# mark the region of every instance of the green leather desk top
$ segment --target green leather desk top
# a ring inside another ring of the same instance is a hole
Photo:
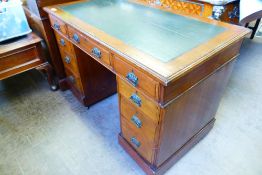
[[[118,39],[126,44],[150,55],[163,62],[168,62],[209,40],[226,30],[225,28],[199,21],[198,20],[185,17],[149,7],[125,1],[117,0],[92,0],[73,4],[59,6],[62,10],[93,26]]]

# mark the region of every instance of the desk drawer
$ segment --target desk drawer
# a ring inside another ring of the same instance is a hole
[[[153,120],[158,120],[159,118],[159,110],[160,112],[159,106],[152,101],[152,100],[145,96],[141,93],[137,91],[136,90],[136,89],[123,80],[121,78],[117,77],[118,87],[118,92],[130,102],[131,102],[133,106],[140,110],[145,114],[153,118]]]
[[[117,73],[118,74],[128,81],[131,86],[132,84],[132,86],[142,90],[143,91],[151,97],[157,100],[158,100],[158,93],[159,83],[155,81],[142,72],[138,70],[132,66],[127,63],[123,61],[122,61],[120,57],[115,57],[114,60],[114,68]]]
[[[64,51],[70,54],[74,55],[73,46],[71,42],[70,44],[70,41],[58,33],[56,31],[55,33],[58,45],[59,46],[60,52],[64,52]]]
[[[79,76],[80,75],[77,75],[70,71],[69,69],[65,68],[66,78],[66,79],[70,86],[75,88],[76,89],[80,92],[83,93],[83,90],[81,80]]]
[[[68,26],[68,31],[69,37],[72,42],[77,45],[82,49],[86,51],[86,49],[90,47],[90,41],[86,38],[87,37],[83,35],[85,34],[83,34],[70,26]]]
[[[50,20],[50,21],[52,28],[59,32],[60,32],[66,36],[68,36],[67,29],[67,28],[64,22],[57,18],[51,15],[49,16]]]
[[[122,96],[120,96],[120,103],[121,115],[127,119],[131,124],[135,126],[140,130],[144,132],[145,132],[148,137],[153,137],[156,131],[156,129],[158,125],[158,119],[154,117],[147,116],[140,111],[130,103],[128,99],[127,99]]]
[[[78,65],[77,60],[75,56],[67,53],[68,52],[61,52],[61,57],[63,61],[64,66],[68,69],[69,69],[75,74],[79,75]]]
[[[106,65],[111,65],[110,60],[110,52],[104,47],[96,42],[92,39],[73,28],[69,26],[68,25],[69,36],[71,40],[83,50],[88,53],[92,57],[102,61],[102,62],[108,64]]]
[[[139,130],[133,125],[129,122],[122,116],[121,117],[121,123],[122,129],[121,127],[122,133],[122,135],[139,154],[144,158],[151,163],[153,163],[154,147],[154,139],[150,138],[149,138],[140,130]]]

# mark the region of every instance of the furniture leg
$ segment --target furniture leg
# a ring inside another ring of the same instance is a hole
[[[50,86],[50,88],[52,91],[56,91],[58,88],[58,86],[54,78],[54,71],[51,65],[47,62],[44,63],[36,68],[38,70],[46,74],[47,75],[47,79]]]
[[[252,31],[253,29],[250,39],[253,39],[255,35],[258,28],[259,24],[261,20],[261,18],[259,19],[257,19],[254,27],[252,27]]]

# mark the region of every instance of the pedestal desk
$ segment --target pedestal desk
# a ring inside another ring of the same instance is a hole
[[[165,9],[149,7],[140,1],[91,0],[68,3],[55,6],[46,7],[45,10],[48,14],[61,52],[67,78],[63,80],[83,104],[88,106],[112,94],[117,90],[119,98],[121,132],[119,136],[119,142],[123,147],[135,160],[147,174],[162,174],[201,139],[207,134],[214,124],[215,120],[214,116],[218,107],[221,96],[230,76],[235,60],[238,55],[243,38],[249,33],[248,29],[196,16],[192,17],[174,13]]]

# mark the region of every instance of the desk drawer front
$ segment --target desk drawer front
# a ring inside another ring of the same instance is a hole
[[[154,139],[151,138],[151,139],[146,136],[141,130],[139,130],[122,116],[121,120],[122,132],[123,137],[127,140],[134,149],[144,158],[148,161],[152,163],[153,161],[154,149]]]
[[[139,92],[125,81],[118,77],[117,79],[118,83],[118,87],[119,93],[129,101],[135,107],[140,110],[145,114],[151,117],[155,119],[153,120],[158,120],[159,118],[159,106],[153,102],[153,101],[146,97],[141,93]]]
[[[78,65],[77,60],[75,56],[67,53],[65,52],[61,52],[61,57],[63,61],[64,66],[68,69],[69,69],[75,74],[79,75]]]
[[[70,39],[83,50],[88,53],[88,54],[94,58],[99,60],[108,65],[110,65],[110,52],[105,48],[94,41],[90,38],[86,36],[72,27],[68,26],[69,34]]]
[[[56,37],[57,41],[60,51],[60,52],[64,52],[64,51],[70,54],[74,55],[73,46],[66,38],[59,34],[60,33],[55,32]]]
[[[158,119],[154,117],[150,116],[148,116],[144,114],[130,103],[128,99],[127,99],[122,96],[120,96],[120,101],[121,115],[122,115],[130,122],[139,129],[145,131],[145,133],[148,133],[148,137],[152,137],[154,134],[158,124]]]
[[[61,33],[65,35],[66,36],[68,35],[67,30],[67,28],[64,22],[63,22],[59,19],[51,15],[49,16],[50,20],[50,21],[52,28]]]
[[[158,83],[151,78],[146,75],[140,71],[133,67],[127,63],[126,63],[119,58],[115,56],[114,61],[114,68],[118,74],[128,81],[130,85],[131,85],[136,88],[140,89],[150,96],[151,97],[157,100],[158,100],[157,90],[159,86],[158,87]]]
[[[70,86],[71,86],[75,88],[80,92],[83,93],[83,90],[81,80],[79,76],[80,75],[77,75],[70,71],[69,69],[65,68],[66,75],[66,79]]]

